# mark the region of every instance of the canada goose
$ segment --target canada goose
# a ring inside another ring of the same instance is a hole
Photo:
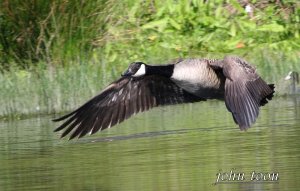
[[[198,59],[189,59],[179,60],[171,64],[165,65],[148,65],[142,62],[135,62],[129,65],[128,69],[123,73],[121,78],[107,86],[101,93],[90,100],[74,111],[53,121],[58,121],[67,120],[54,131],[59,131],[66,128],[61,137],[65,136],[73,130],[70,139],[77,137],[82,137],[88,133],[93,134],[100,130],[104,130],[124,121],[134,114],[145,111],[158,106],[204,101],[208,99],[212,99],[225,100],[226,107],[231,113],[236,124],[238,124],[241,130],[246,130],[257,119],[259,112],[259,107],[264,105],[272,98],[274,91],[274,84],[268,84],[256,73],[256,69],[240,58],[236,57],[228,56],[222,60]]]
[[[290,87],[292,95],[293,94],[298,93],[300,92],[300,88],[298,91],[297,88],[296,84],[299,84],[299,73],[294,71],[290,71],[286,77],[285,76],[285,80],[291,80],[291,84]]]

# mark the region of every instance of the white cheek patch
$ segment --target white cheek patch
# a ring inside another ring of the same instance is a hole
[[[292,71],[291,73],[291,70],[285,78],[285,80],[290,80],[291,78]]]
[[[144,64],[142,64],[139,69],[133,76],[136,77],[141,76],[146,74],[146,69]]]

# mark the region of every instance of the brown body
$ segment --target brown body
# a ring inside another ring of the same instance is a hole
[[[224,100],[224,94],[225,76],[223,75],[222,70],[217,68],[213,69],[210,64],[212,62],[217,62],[217,60],[199,59],[186,59],[174,65],[174,71],[172,77],[171,75],[171,80],[177,85],[188,92],[192,94],[200,97],[206,99],[217,99]]]

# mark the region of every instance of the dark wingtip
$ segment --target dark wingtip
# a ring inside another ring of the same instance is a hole
[[[78,139],[81,138],[87,134],[80,134],[78,137]]]
[[[57,128],[53,130],[53,132],[57,132],[61,130],[62,129]]]
[[[62,116],[61,117],[52,119],[53,122],[56,122],[61,121],[68,118],[73,115],[77,112],[79,112],[77,111],[81,108],[77,108],[79,109],[75,110],[72,112]]]
[[[69,124],[68,121],[64,123],[55,129],[54,132],[57,132],[65,128],[67,124],[68,125]]]
[[[269,84],[267,85],[271,88],[272,92],[267,96],[265,97],[270,100],[271,100],[274,95],[275,91],[275,85],[273,84]]]
[[[70,135],[68,141],[69,139],[69,141],[77,137],[79,140],[80,136],[79,138],[78,133],[74,132],[75,133],[71,134],[71,137]]]
[[[268,84],[268,85],[274,92],[275,86],[274,84]]]
[[[69,133],[63,132],[60,137],[60,139],[61,139],[65,138],[68,134]],[[69,141],[74,138],[69,137],[68,140]]]
[[[67,130],[62,133],[60,138],[64,138],[69,132]],[[70,138],[69,139],[70,141]]]
[[[51,120],[54,122],[57,122],[62,120],[59,118],[55,118]]]
[[[247,131],[247,129],[248,129],[252,126],[239,125],[240,130],[243,131]]]
[[[86,132],[83,131],[79,134],[78,139],[83,137],[88,134],[90,133]]]
[[[273,97],[275,92],[275,85],[273,84],[268,84],[268,85],[271,90],[268,90],[270,93],[261,99],[260,104],[260,106],[263,106],[267,104],[268,102],[268,100],[272,100]]]
[[[68,114],[61,117],[52,119],[53,122],[58,122],[63,120],[66,119],[74,113],[70,113],[72,114]]]
[[[70,141],[76,137],[74,137],[70,136],[68,139],[68,141]]]

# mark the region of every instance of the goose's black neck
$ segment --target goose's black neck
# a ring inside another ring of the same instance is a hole
[[[149,75],[158,75],[163,76],[169,78],[172,76],[174,68],[174,64],[169,64],[171,65],[156,65],[158,66],[152,65],[153,66],[149,65],[146,65],[146,74]]]

